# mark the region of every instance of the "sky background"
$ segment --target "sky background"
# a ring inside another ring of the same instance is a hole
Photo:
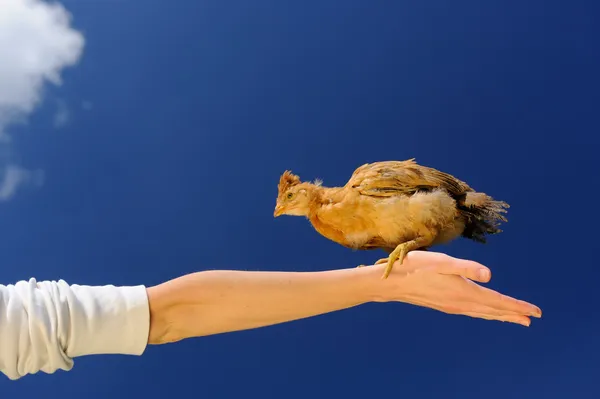
[[[493,269],[492,289],[540,305],[545,315],[528,327],[456,316],[403,304],[371,304],[332,314],[261,329],[201,338],[148,349],[144,356],[93,356],[76,358],[73,371],[28,376],[14,383],[0,377],[1,397],[44,398],[302,398],[599,398],[600,344],[597,243],[600,78],[598,7],[593,1],[343,1],[205,0],[201,1],[61,0],[73,19],[64,19],[62,9],[37,8],[32,12],[55,17],[24,23],[28,13],[2,13],[23,0],[0,0],[0,132],[11,139],[0,144],[0,236],[2,283],[7,284],[32,277],[82,284],[151,285],[191,272],[213,268],[304,271],[351,267],[378,259],[383,253],[353,252],[323,238],[303,218],[272,218],[279,177],[286,168],[306,179],[322,178],[325,185],[343,185],[355,168],[369,161],[411,158],[454,175],[511,206],[503,232],[484,245],[462,239],[436,250],[479,261]]]

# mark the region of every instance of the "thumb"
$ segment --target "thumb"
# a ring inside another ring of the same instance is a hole
[[[487,267],[479,263],[474,261],[455,258],[449,256],[436,265],[435,270],[442,274],[458,275],[471,280],[483,283],[489,282],[491,278],[491,270]]]

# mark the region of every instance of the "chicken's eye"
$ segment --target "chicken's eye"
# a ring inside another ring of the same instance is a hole
[[[294,194],[290,192],[291,193],[288,193],[286,197],[287,197],[288,200],[292,199],[294,195]]]

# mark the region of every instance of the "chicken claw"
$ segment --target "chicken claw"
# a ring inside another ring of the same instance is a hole
[[[382,278],[387,279],[392,270],[394,263],[397,261],[399,261],[401,265],[405,257],[408,252],[427,246],[428,242],[428,239],[424,237],[419,237],[419,238],[406,242],[400,244],[392,251],[387,259],[381,259],[375,263],[378,264],[383,263],[387,261],[387,265]]]

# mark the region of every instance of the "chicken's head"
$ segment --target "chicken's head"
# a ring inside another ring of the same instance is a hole
[[[308,191],[305,183],[301,183],[300,178],[289,171],[285,171],[280,178],[278,189],[278,195],[274,212],[274,218],[283,215],[304,216],[308,215],[310,199]]]

